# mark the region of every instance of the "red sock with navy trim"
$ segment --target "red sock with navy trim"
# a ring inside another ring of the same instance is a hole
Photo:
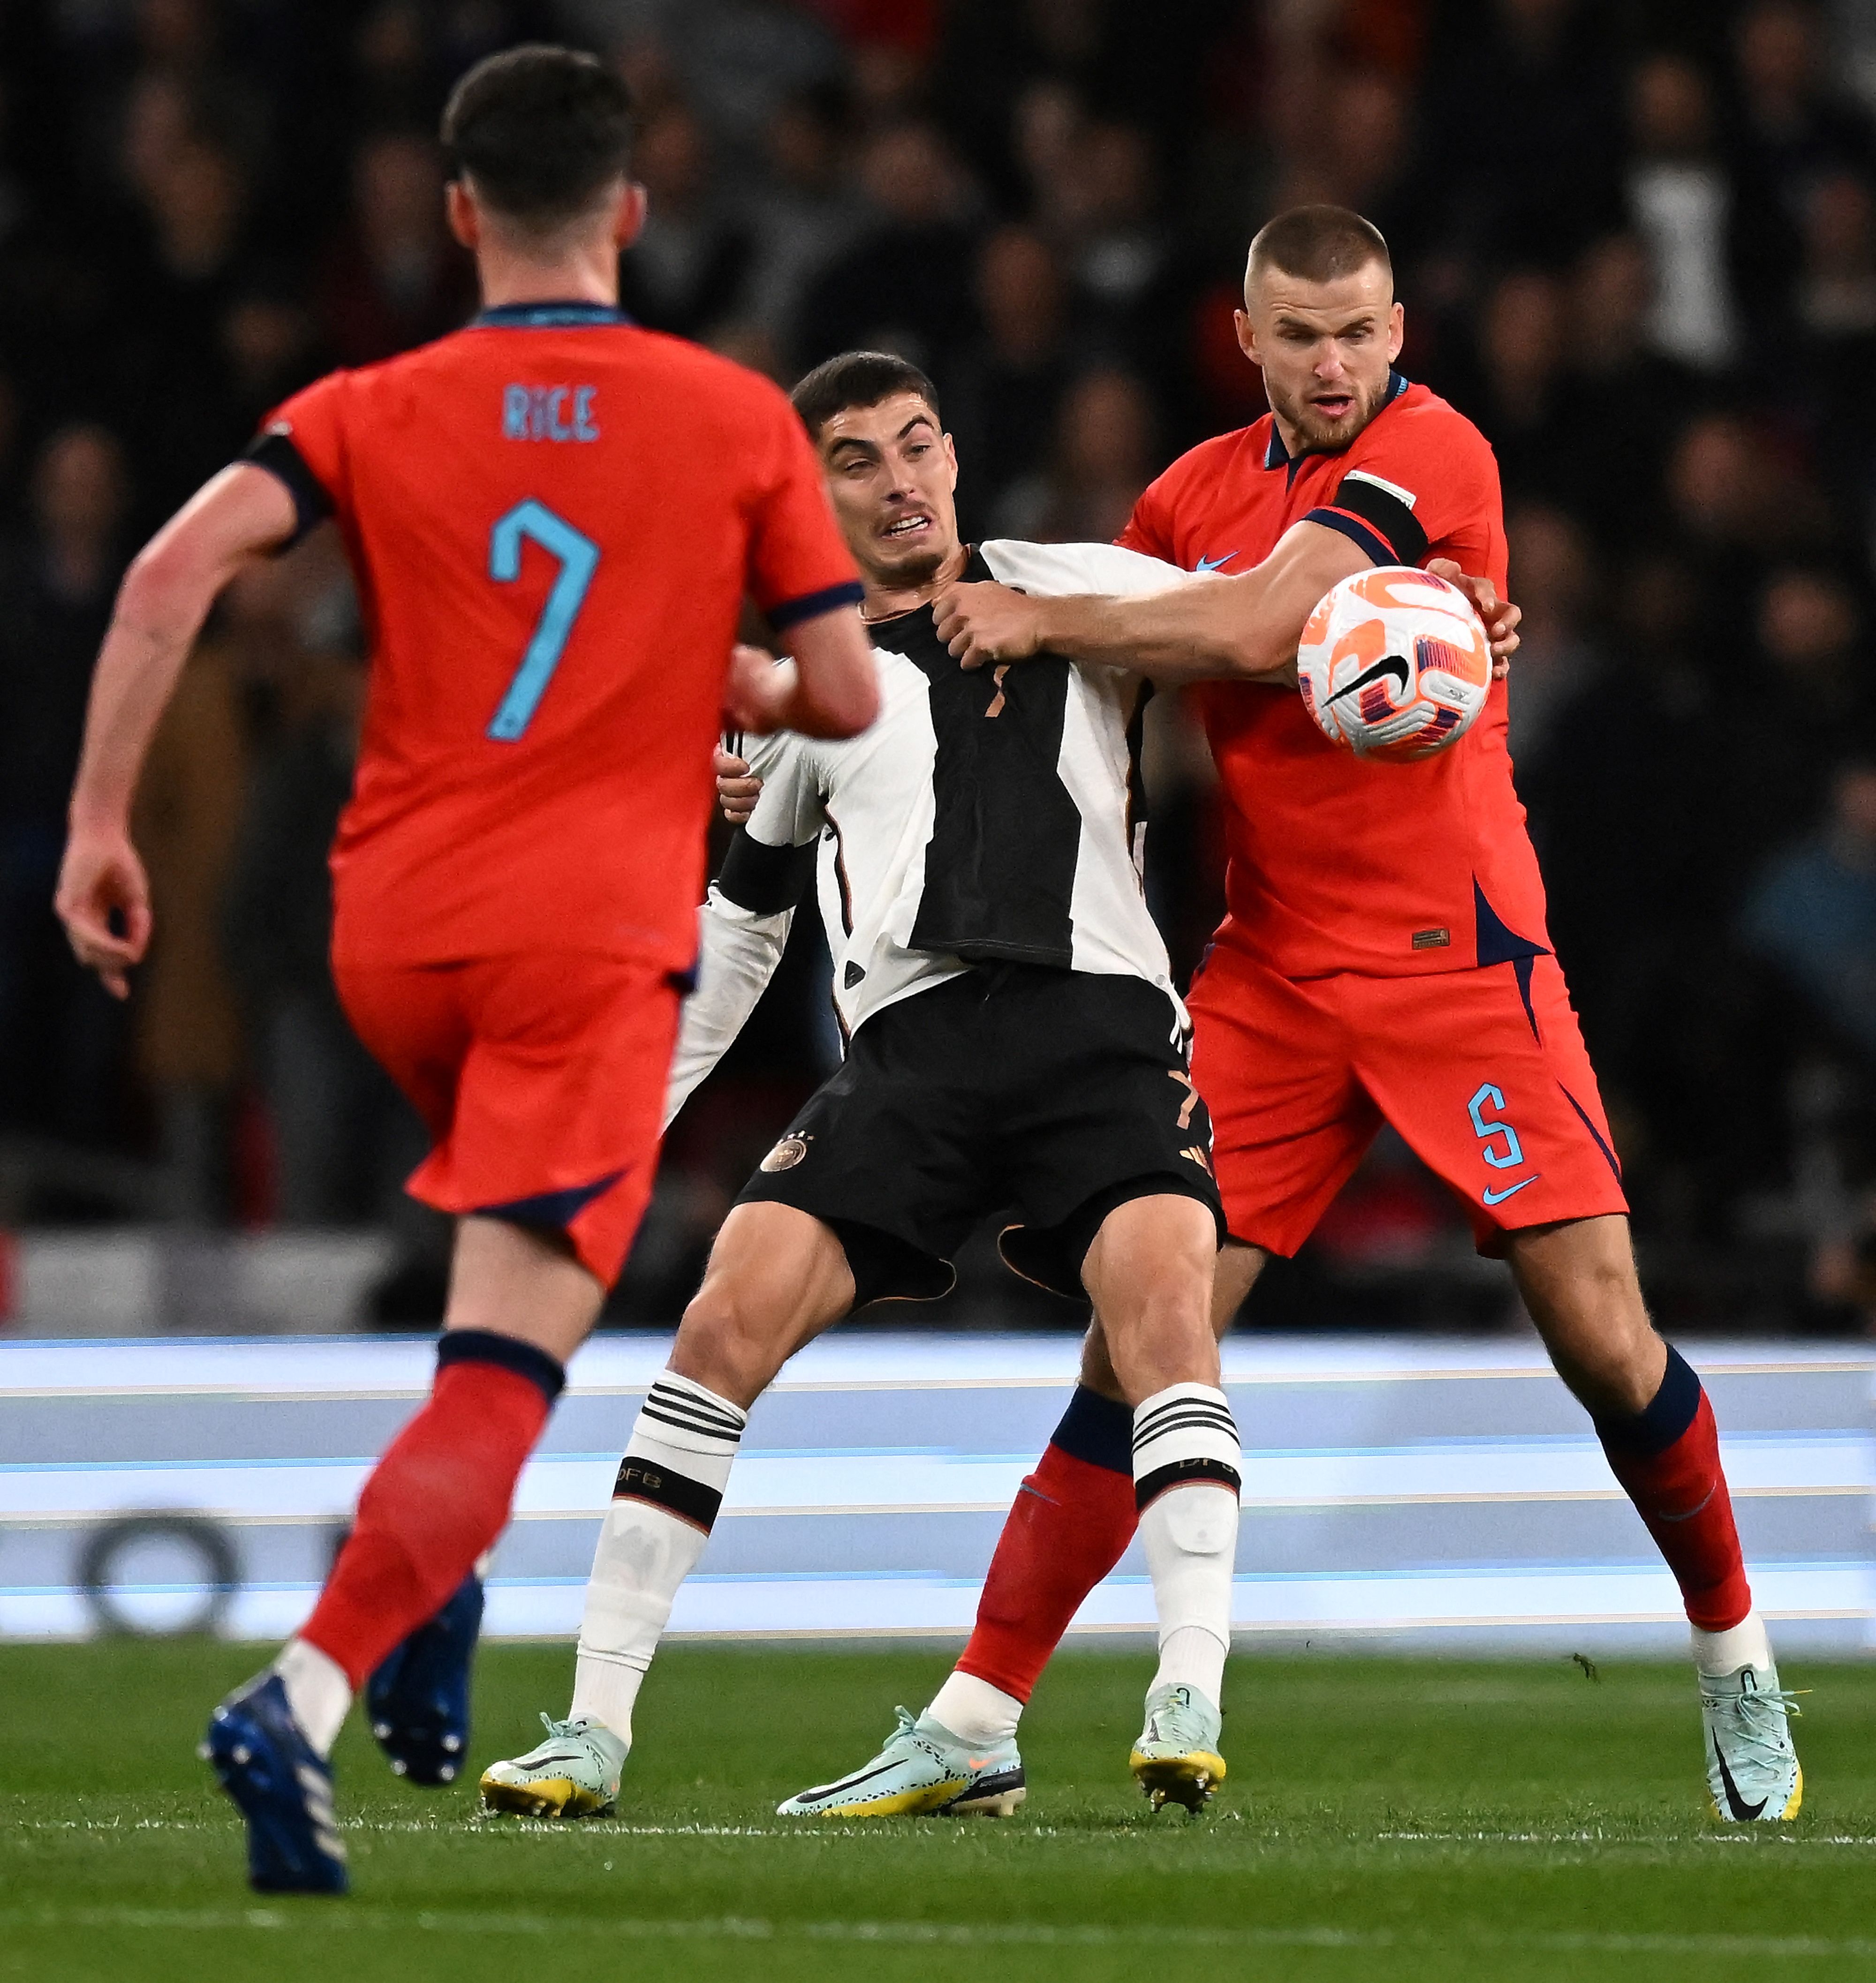
[[[1752,1602],[1710,1403],[1694,1370],[1670,1345],[1664,1378],[1654,1399],[1643,1413],[1630,1416],[1597,1419],[1596,1428],[1613,1473],[1634,1504],[1677,1581],[1690,1624],[1711,1633],[1728,1630],[1746,1617]]]
[[[957,1667],[1026,1704],[1041,1674],[1085,1599],[1121,1559],[1138,1523],[1132,1476],[1131,1408],[1079,1386],[1035,1471],[1025,1479],[999,1538],[978,1607],[975,1629]]]
[[[298,1635],[343,1667],[356,1691],[394,1647],[440,1609],[506,1526],[516,1483],[564,1381],[560,1366],[545,1353],[514,1339],[467,1330],[446,1333],[439,1347],[439,1368],[430,1397],[393,1442],[366,1483],[353,1527],[311,1617]]]

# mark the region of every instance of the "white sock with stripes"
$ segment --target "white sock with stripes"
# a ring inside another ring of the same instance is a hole
[[[1238,1527],[1241,1453],[1236,1427],[1224,1393],[1214,1386],[1187,1382],[1167,1387],[1140,1403],[1134,1414],[1134,1473],[1140,1534],[1152,1582],[1159,1623],[1160,1663],[1152,1685],[1189,1684],[1216,1707],[1219,1703],[1225,1659],[1229,1649],[1232,1584]]]
[[[642,1406],[619,1471],[587,1590],[570,1718],[597,1720],[629,1745],[635,1698],[668,1619],[677,1591],[701,1556],[719,1507],[747,1416],[739,1407],[667,1369],[655,1382]]]

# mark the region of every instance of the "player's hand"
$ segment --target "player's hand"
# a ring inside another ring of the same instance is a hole
[[[1443,579],[1466,592],[1486,630],[1493,658],[1493,679],[1502,679],[1509,673],[1510,660],[1520,643],[1517,629],[1522,620],[1521,609],[1513,604],[1499,600],[1493,583],[1488,577],[1474,577],[1463,573],[1455,562],[1444,559],[1431,560],[1426,567],[1430,574]]]
[[[785,727],[786,716],[796,691],[796,674],[792,663],[779,660],[763,649],[739,643],[732,648],[724,693],[724,727],[764,736]]]
[[[992,664],[1013,661],[1035,655],[1040,645],[1039,610],[1036,602],[1027,595],[994,582],[980,582],[955,585],[933,603],[937,636],[965,669],[975,669]]]
[[[763,780],[751,774],[747,761],[721,747],[715,754],[714,766],[718,801],[724,818],[732,824],[744,825],[752,815],[763,788]]]
[[[142,864],[125,833],[120,830],[74,828],[65,849],[54,902],[75,955],[83,966],[96,971],[107,990],[120,1000],[129,996],[128,970],[145,956],[152,927],[148,884]]]

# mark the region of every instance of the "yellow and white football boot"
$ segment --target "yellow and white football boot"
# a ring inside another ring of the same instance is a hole
[[[584,1720],[556,1722],[544,1713],[540,1715],[548,1739],[522,1757],[493,1762],[480,1778],[481,1807],[487,1811],[554,1819],[603,1815],[614,1808],[629,1746],[597,1722]]]
[[[928,1714],[918,1717],[900,1706],[896,1730],[878,1754],[847,1777],[793,1795],[777,1807],[777,1815],[789,1817],[881,1817],[930,1814],[1012,1816],[1027,1796],[1022,1764],[1014,1739],[975,1752]]]
[[[1155,1689],[1147,1697],[1145,1725],[1130,1755],[1130,1768],[1156,1812],[1169,1802],[1178,1803],[1194,1814],[1202,1810],[1228,1771],[1219,1749],[1222,1718],[1219,1709],[1189,1685],[1170,1684]]]

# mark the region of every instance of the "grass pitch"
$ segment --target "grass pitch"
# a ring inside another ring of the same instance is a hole
[[[945,1654],[667,1648],[647,1683],[619,1818],[561,1827],[472,1818],[473,1789],[424,1793],[393,1781],[355,1724],[336,1757],[355,1883],[349,1901],[256,1899],[244,1887],[240,1828],[192,1752],[212,1700],[258,1664],[256,1650],[198,1642],[0,1648],[0,1977],[47,1983],[340,1983],[578,1976],[794,1981],[1000,1976],[1101,1983],[1168,1973],[1359,1982],[1618,1977],[1717,1983],[1769,1975],[1876,1978],[1876,1667],[1799,1667],[1786,1684],[1813,1688],[1798,1734],[1808,1788],[1797,1825],[1723,1830],[1706,1819],[1694,1687],[1687,1669],[1610,1664],[1593,1683],[1569,1661],[1497,1664],[1239,1657],[1227,1681],[1229,1781],[1204,1818],[1149,1814],[1125,1771],[1150,1662],[1142,1655],[1065,1654],[1044,1680],[1025,1727],[1031,1797],[1021,1819],[784,1828],[771,1814],[781,1795],[858,1764],[888,1731],[894,1703],[922,1704],[948,1665]],[[563,1650],[496,1646],[481,1654],[475,1764],[531,1744],[537,1707],[563,1711],[571,1661]]]

